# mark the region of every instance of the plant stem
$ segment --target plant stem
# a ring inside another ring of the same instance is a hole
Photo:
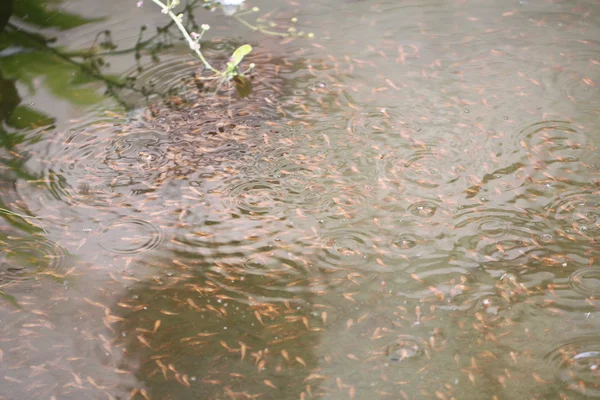
[[[159,0],[151,0],[156,4],[161,7],[164,13],[167,13],[175,23],[187,41],[190,47],[196,54],[201,61],[202,61],[206,68],[210,69],[213,72],[218,74],[221,73],[220,71],[211,66],[209,62],[204,57],[199,49],[194,47],[195,43],[186,30],[178,16],[173,13],[170,8]]]

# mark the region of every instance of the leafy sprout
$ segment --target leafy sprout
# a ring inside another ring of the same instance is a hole
[[[191,49],[208,70],[212,71],[213,75],[204,79],[216,79],[220,80],[217,90],[218,91],[224,82],[228,82],[233,80],[240,96],[244,97],[248,96],[251,90],[251,86],[250,81],[243,75],[254,68],[254,64],[250,64],[250,68],[243,72],[239,70],[239,65],[245,56],[251,52],[252,48],[249,44],[245,44],[236,49],[228,61],[224,70],[219,70],[213,67],[203,55],[201,49],[200,41],[205,33],[211,27],[207,24],[202,24],[200,33],[194,32],[189,33],[183,24],[183,14],[176,15],[173,11],[180,3],[180,0],[166,0],[166,4],[159,0],[153,0],[151,1],[161,7],[161,12],[168,15],[172,19],[183,35]],[[140,1],[137,6],[141,6]]]
[[[247,55],[252,51],[252,47],[250,45],[246,44],[245,44],[236,49],[230,58],[229,62],[227,64],[227,70],[230,70],[237,67],[246,55]]]

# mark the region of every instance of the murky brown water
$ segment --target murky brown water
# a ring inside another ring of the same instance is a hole
[[[273,4],[253,2],[281,22],[296,15],[302,28],[315,33],[316,40],[281,40],[254,33],[224,17],[198,10],[197,18],[214,26],[210,38],[244,37],[256,48],[249,60],[258,64],[253,94],[246,100],[201,94],[190,77],[196,69],[182,44],[167,51],[156,65],[143,56],[137,86],[152,86],[161,93],[175,87],[185,103],[171,110],[157,99],[151,107],[132,91],[121,93],[124,100],[139,107],[127,113],[112,100],[92,108],[66,106],[41,89],[21,97],[58,118],[55,126],[25,133],[40,139],[2,153],[2,202],[9,210],[40,216],[39,221],[5,217],[0,227],[0,290],[19,302],[0,301],[0,399],[48,398],[221,399],[571,399],[600,398],[600,77],[600,5],[595,1],[338,1]],[[160,25],[165,19],[148,3],[141,11],[121,1],[99,3],[81,0],[67,3],[70,11],[93,17],[109,14],[108,21],[57,34],[60,44],[85,49],[100,30],[109,28],[116,42],[135,43],[141,24]],[[137,73],[132,54],[111,57],[112,68],[123,76]],[[217,58],[236,45],[219,41],[208,54]]]

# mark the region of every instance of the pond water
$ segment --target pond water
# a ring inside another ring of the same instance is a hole
[[[592,0],[442,1],[315,0],[300,2],[253,1],[260,15],[287,28],[297,16],[296,29],[314,33],[315,39],[272,37],[250,29],[220,11],[192,10],[197,23],[211,23],[204,46],[209,59],[222,64],[234,48],[248,41],[255,49],[246,61],[257,63],[251,96],[242,100],[232,91],[213,95],[199,89],[192,76],[199,68],[175,33],[134,50],[143,24],[148,38],[169,21],[151,2],[74,0],[53,5],[50,22],[70,12],[90,22],[63,30],[15,20],[14,25],[55,39],[63,54],[86,51],[108,31],[117,48],[105,49],[104,79],[135,77],[134,85],[105,96],[102,79],[79,79],[78,67],[54,55],[14,45],[1,50],[0,70],[20,99],[20,118],[37,112],[36,128],[5,119],[0,169],[1,208],[39,219],[2,214],[0,229],[0,399],[372,399],[600,399],[600,3]]]

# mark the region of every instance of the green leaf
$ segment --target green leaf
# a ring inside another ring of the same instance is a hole
[[[58,57],[45,52],[30,52],[15,54],[11,56],[3,58],[0,64],[0,71],[5,78],[11,80],[17,80],[21,84],[25,86],[34,94],[36,90],[35,81],[42,82],[43,86],[49,90],[55,97],[67,100],[73,104],[84,105],[91,105],[96,104],[105,98],[91,85],[73,85],[73,78],[80,69],[77,65],[70,64]]]
[[[233,79],[236,89],[239,95],[243,98],[248,97],[252,90],[252,85],[251,80],[242,75],[238,75],[233,78]]]
[[[234,67],[238,66],[241,61],[243,60],[244,56],[248,55],[252,50],[251,46],[247,44],[246,44],[237,48],[234,52],[230,58],[229,63]]]
[[[83,85],[95,82],[99,79],[88,72],[84,70],[79,70],[74,72],[70,82],[73,85]]]
[[[41,112],[28,107],[20,105],[21,106],[16,107],[6,122],[10,126],[17,129],[27,129],[45,126],[55,123],[55,120]]]

